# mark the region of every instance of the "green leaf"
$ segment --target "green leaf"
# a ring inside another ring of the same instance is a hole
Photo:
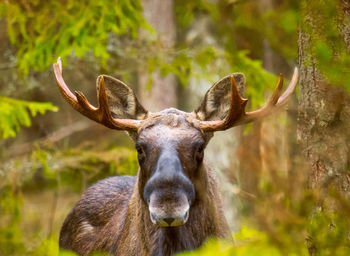
[[[87,1],[82,5],[79,1],[69,0],[64,2],[39,0],[37,1],[27,1],[25,5],[17,1],[8,1],[0,3],[0,15],[6,18],[8,27],[7,31],[11,42],[17,49],[17,65],[20,71],[25,75],[31,70],[42,70],[47,69],[58,56],[65,58],[71,55],[73,50],[78,57],[82,58],[92,47],[94,56],[100,59],[105,63],[110,56],[107,51],[107,38],[111,32],[121,36],[125,36],[130,35],[133,39],[137,38],[139,29],[143,28],[152,34],[154,30],[145,20],[142,14],[142,7],[139,0],[115,0]]]
[[[31,124],[31,116],[35,117],[38,113],[43,114],[47,111],[58,111],[58,108],[50,103],[31,102],[29,101],[18,100],[1,96],[0,97],[0,139],[2,139],[16,136],[16,133],[20,131],[20,127],[23,126],[29,127]]]

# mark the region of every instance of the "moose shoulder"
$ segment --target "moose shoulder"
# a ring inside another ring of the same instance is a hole
[[[296,86],[298,73],[296,68],[290,84],[282,95],[283,78],[281,77],[273,94],[265,107],[253,112],[245,112],[246,100],[240,97],[236,83],[243,85],[245,81],[244,76],[238,73],[225,77],[213,85],[206,94],[199,108],[192,113],[188,113],[172,108],[155,113],[151,113],[141,106],[132,90],[122,82],[109,76],[100,76],[97,81],[99,107],[93,107],[81,92],[73,94],[62,79],[62,66],[59,58],[54,68],[57,83],[63,96],[74,109],[91,119],[113,129],[127,131],[135,143],[140,167],[136,177],[124,176],[108,178],[97,183],[88,189],[66,218],[60,233],[60,247],[74,251],[81,255],[86,255],[94,251],[103,251],[115,255],[172,255],[178,252],[199,248],[210,236],[230,239],[231,235],[227,222],[223,213],[222,202],[215,173],[204,161],[204,149],[215,131],[224,130],[262,118],[285,104]]]

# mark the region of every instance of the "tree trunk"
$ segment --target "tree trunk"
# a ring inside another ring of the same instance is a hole
[[[319,68],[320,61],[315,53],[314,47],[319,41],[323,39],[328,31],[324,27],[324,17],[313,7],[314,1],[304,1],[304,12],[299,33],[299,63],[300,69],[298,123],[297,137],[307,161],[308,167],[308,186],[323,195],[327,195],[329,191],[335,190],[342,195],[344,201],[348,201],[350,193],[350,105],[350,97],[342,86],[336,87],[329,83]],[[344,19],[344,17],[349,16],[349,0],[345,0],[341,3],[343,8],[337,8],[337,17],[332,17],[333,21],[337,21],[338,38],[332,38],[332,43],[344,42],[349,53],[350,51],[349,36],[349,19]],[[324,196],[319,198],[319,207],[325,212],[333,212],[337,211],[336,201],[326,199],[330,196]],[[309,254],[313,256],[318,254],[317,245],[313,243],[312,236],[307,242]],[[323,7],[328,8],[328,6],[322,6],[326,3],[317,2]],[[329,4],[335,4],[332,0]],[[333,57],[336,57],[337,51]]]
[[[176,86],[176,77],[172,74],[166,76],[162,76],[159,71],[155,71],[152,75],[152,85],[151,90],[146,90],[146,85],[149,78],[147,74],[139,74],[139,80],[140,96],[142,104],[150,111],[158,111],[170,107],[177,107]],[[176,35],[176,27],[173,8],[173,0],[143,0],[144,15],[147,21],[155,28],[158,38],[161,50],[166,52],[170,49],[174,47]]]
[[[336,188],[348,193],[350,188],[350,177],[349,173],[350,157],[350,101],[349,96],[342,87],[335,87],[328,83],[321,72],[317,68],[317,60],[312,50],[312,45],[316,43],[314,34],[321,33],[322,29],[317,21],[317,14],[310,10],[309,1],[305,1],[306,5],[306,13],[303,25],[299,33],[299,55],[300,77],[299,83],[300,92],[298,122],[298,140],[302,146],[305,155],[311,167],[309,175],[309,184],[311,188],[327,188],[329,184],[334,184]],[[340,35],[344,36],[338,40],[344,40],[350,51],[349,42],[349,24],[338,24],[340,29]],[[306,31],[305,26],[312,29]],[[349,6],[348,1],[343,2]]]

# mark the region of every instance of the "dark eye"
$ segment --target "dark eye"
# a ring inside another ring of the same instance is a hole
[[[138,158],[139,162],[142,162],[145,158],[146,153],[145,155],[145,153],[144,146],[140,145],[136,145],[136,149],[138,154]]]
[[[195,155],[195,159],[199,164],[203,159],[204,155],[204,151],[205,145],[203,144],[198,145],[196,148]]]

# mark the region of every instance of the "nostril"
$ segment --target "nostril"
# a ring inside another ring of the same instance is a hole
[[[172,218],[165,218],[163,219],[170,227],[171,225],[171,223],[176,219]]]
[[[156,220],[156,215],[152,213],[151,214],[151,219]]]
[[[184,219],[187,221],[189,215],[189,211],[188,210],[185,214]]]

